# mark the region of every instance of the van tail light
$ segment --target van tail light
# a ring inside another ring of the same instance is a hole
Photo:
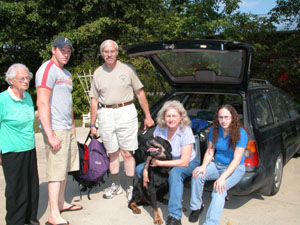
[[[257,150],[256,146],[256,142],[254,140],[247,142],[247,146],[245,150],[245,158],[244,165],[248,167],[254,167],[259,165],[259,159]]]

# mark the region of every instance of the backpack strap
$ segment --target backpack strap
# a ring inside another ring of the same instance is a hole
[[[90,139],[96,138],[94,139],[99,139],[100,137],[99,135],[98,137],[94,136],[92,138],[91,133],[91,131],[89,131],[89,132],[84,143],[85,145],[90,137]],[[96,129],[97,129],[97,128],[96,127]]]
[[[89,132],[84,143],[85,144],[86,144],[88,140],[91,136],[90,133],[91,135],[91,131],[89,131]]]

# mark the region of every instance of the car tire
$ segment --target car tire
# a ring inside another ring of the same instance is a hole
[[[282,179],[283,171],[283,156],[281,152],[277,157],[275,163],[273,172],[272,177],[272,182],[270,195],[272,196],[276,194],[277,194],[278,190],[279,191]]]

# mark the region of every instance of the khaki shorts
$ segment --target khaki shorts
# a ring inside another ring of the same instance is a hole
[[[79,170],[79,155],[77,143],[73,130],[55,130],[54,132],[61,142],[61,149],[57,150],[52,150],[46,135],[43,130],[42,132],[45,145],[47,162],[47,181],[63,181],[66,179],[68,171],[74,171]]]
[[[115,108],[100,108],[98,111],[98,117],[99,127],[98,131],[101,138],[108,153],[114,153],[120,149],[130,151],[135,151],[138,147],[138,140],[137,136],[138,130],[138,122],[136,109],[133,103],[130,105],[126,106],[114,109]]]

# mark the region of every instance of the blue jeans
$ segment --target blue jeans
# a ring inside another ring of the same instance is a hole
[[[182,202],[184,186],[184,181],[187,177],[191,176],[193,171],[200,163],[199,157],[195,157],[191,162],[190,160],[188,167],[173,167],[170,172],[169,179],[168,177],[169,185],[169,200],[168,207],[169,215],[177,219],[181,219],[182,215]],[[138,178],[141,179],[142,177],[143,170],[145,163],[141,163],[143,164],[140,164],[136,167],[135,172]]]
[[[206,216],[205,225],[218,225],[221,217],[225,202],[225,198],[227,195],[227,191],[238,183],[241,179],[245,172],[245,165],[239,165],[235,170],[226,180],[226,190],[222,193],[217,193],[214,189],[212,192],[212,199],[208,210]],[[227,169],[228,165],[224,165],[216,161],[211,161],[207,167],[205,177],[201,179],[202,173],[196,178],[192,178],[191,187],[191,197],[190,206],[191,210],[196,210],[201,208],[203,188],[206,180],[214,180],[218,179],[223,172]]]

